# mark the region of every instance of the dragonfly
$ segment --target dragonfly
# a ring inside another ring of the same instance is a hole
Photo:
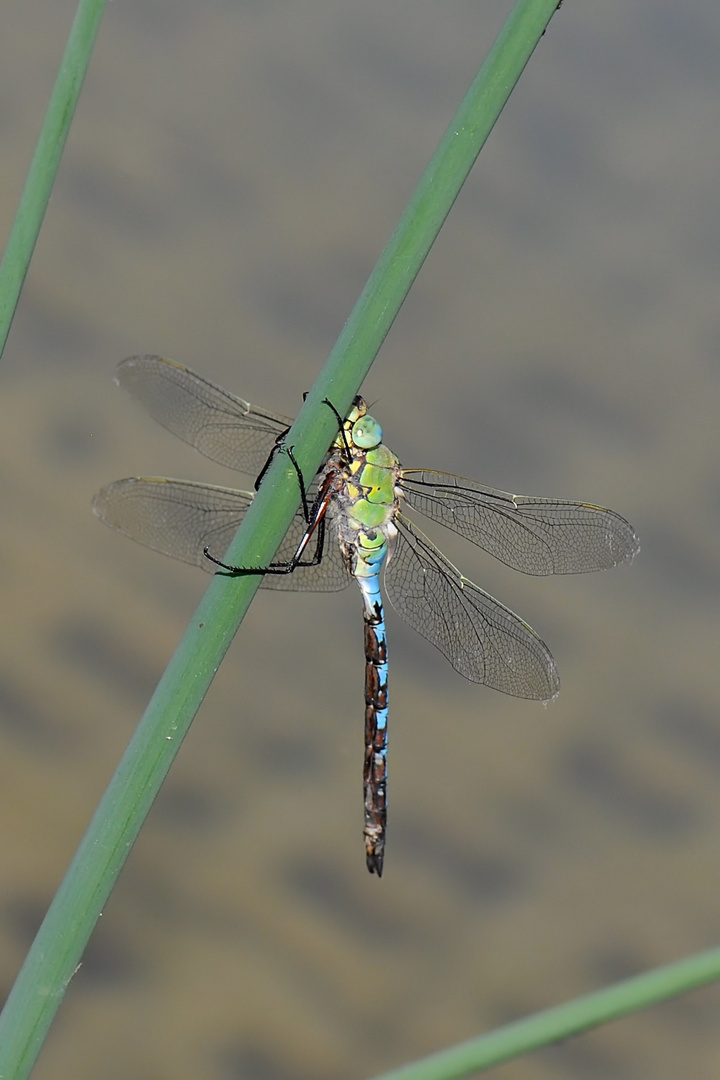
[[[344,419],[328,401],[338,420],[338,432],[307,492],[291,448],[284,445],[292,418],[257,408],[186,367],[156,355],[133,356],[121,362],[115,380],[163,426],[213,461],[256,478],[256,488],[275,453],[288,452],[297,472],[303,501],[270,567],[257,569],[229,566],[222,559],[254,497],[254,492],[162,477],[131,477],[108,484],[94,497],[93,511],[104,523],[148,547],[213,573],[262,574],[261,587],[279,590],[339,591],[355,579],[361,590],[364,620],[365,666],[364,837],[367,869],[381,877],[384,863],[387,814],[388,659],[381,576],[385,593],[400,616],[438,649],[464,678],[516,697],[549,702],[560,688],[556,663],[547,645],[525,621],[462,574],[404,511],[415,511],[459,534],[513,569],[532,575],[569,574],[606,569],[634,558],[640,547],[632,525],[615,511],[588,503],[512,494],[446,472],[404,468],[383,441],[382,429],[359,396]]]

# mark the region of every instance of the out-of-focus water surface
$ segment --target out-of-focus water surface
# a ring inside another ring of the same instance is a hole
[[[469,685],[391,613],[390,833],[384,880],[367,875],[361,841],[363,629],[357,590],[331,596],[260,595],[234,644],[101,920],[36,1069],[37,1080],[141,1078],[275,1080],[355,1080],[718,941],[720,877],[720,548],[720,139],[720,9],[709,0],[602,5],[574,0],[555,17],[469,179],[363,390],[404,465],[445,469],[513,490],[610,504],[634,521],[644,547],[635,564],[606,574],[558,580],[522,578],[454,538],[435,536],[464,572],[521,613],[554,648],[564,686],[548,709]],[[413,187],[510,6],[506,3],[242,3],[117,0],[108,9],[0,374],[2,528],[0,691],[0,975],[6,990],[207,578],[111,534],[90,515],[93,491],[117,476],[161,473],[247,487],[158,428],[111,385],[115,361],[133,352],[163,352],[269,409],[293,413],[316,375]],[[668,1080],[719,1075],[718,990],[708,989],[497,1070],[507,1080]],[[0,64],[3,235],[8,229],[75,9],[73,0],[14,0],[3,7]]]

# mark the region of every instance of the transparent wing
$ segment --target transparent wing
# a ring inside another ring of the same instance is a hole
[[[403,470],[397,484],[410,506],[427,517],[444,525],[482,548],[513,569],[535,575],[579,573],[609,568],[632,558],[639,550],[639,542],[631,524],[614,511],[585,503],[517,495],[487,487],[452,474],[423,470]]]
[[[93,512],[106,524],[145,546],[213,573],[218,569],[204,554],[204,547],[221,560],[254,497],[251,493],[186,481],[161,478],[130,478],[113,482],[102,489],[93,500]],[[341,555],[334,520],[327,519],[323,557],[319,566],[298,567],[289,575],[264,575],[261,587],[291,591],[337,591],[347,586],[351,579]],[[293,521],[273,561],[288,562],[295,553],[307,526],[300,512]],[[312,540],[308,551],[315,551]]]
[[[127,358],[118,365],[116,382],[147,409],[155,420],[209,458],[221,464],[256,477],[264,466],[278,439],[293,422],[289,418],[258,409],[187,368],[158,356],[146,355]]]
[[[552,699],[559,691],[559,679],[554,659],[544,643],[522,619],[464,577],[417,527],[398,512],[394,519],[399,531],[385,571],[385,588],[393,607],[409,624],[443,653],[458,672],[468,679],[516,697],[544,700]]]

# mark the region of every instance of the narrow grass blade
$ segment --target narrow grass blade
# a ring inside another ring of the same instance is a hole
[[[65,52],[50,100],[39,139],[0,267],[0,356],[2,355],[43,219],[89,62],[105,5],[105,0],[80,0]]]
[[[720,978],[720,949],[712,949],[652,970],[604,989],[532,1015],[418,1061],[376,1076],[373,1080],[459,1080],[529,1052],[716,981]]]

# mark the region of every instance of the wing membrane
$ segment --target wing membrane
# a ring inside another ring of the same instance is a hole
[[[95,497],[92,510],[104,523],[145,546],[213,573],[218,569],[204,554],[204,547],[221,560],[254,497],[251,493],[193,482],[160,478],[129,478],[108,484]],[[323,559],[319,565],[310,567],[299,566],[289,575],[264,575],[261,587],[291,591],[336,591],[344,588],[351,579],[342,558],[333,519],[329,518],[326,525]],[[275,562],[288,562],[295,553],[307,527],[302,514],[297,513],[275,557]]]
[[[462,576],[421,531],[399,512],[395,517],[398,533],[385,573],[385,586],[392,605],[409,624],[443,653],[458,672],[468,679],[516,697],[544,700],[552,699],[559,691],[559,679],[554,659],[545,644],[527,624],[509,609]]]
[[[510,567],[528,574],[539,575],[579,573],[609,568],[632,558],[639,550],[638,540],[630,523],[614,511],[585,503],[517,495],[487,487],[452,474],[425,470],[403,470],[398,481],[398,486],[410,507],[473,542]]]
[[[146,355],[131,357],[121,362],[116,375],[116,382],[147,409],[156,421],[212,460],[255,477],[260,473],[280,436],[288,429],[292,422],[290,418],[258,409],[187,368],[158,356]]]

